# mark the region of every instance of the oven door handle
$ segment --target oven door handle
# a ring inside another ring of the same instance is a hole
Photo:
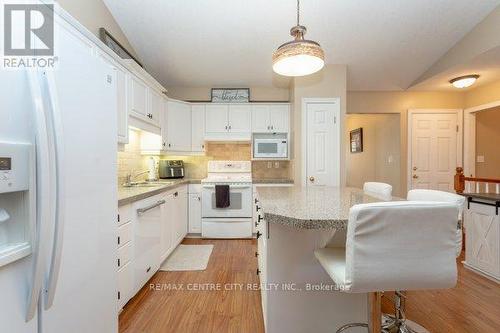
[[[229,185],[230,187],[230,189],[243,189],[250,188],[253,186],[251,185]],[[214,189],[215,187],[215,185],[203,185],[202,187],[206,189]]]

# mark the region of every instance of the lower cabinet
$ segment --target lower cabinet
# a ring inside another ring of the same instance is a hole
[[[254,211],[258,213],[254,214],[257,216],[254,220],[254,226],[256,227],[257,247],[257,254],[256,252],[258,266],[257,271],[259,277],[261,288],[261,302],[265,328],[267,323],[267,254],[267,222],[263,219],[264,215],[260,207],[260,203],[258,199],[258,196],[255,192],[254,199]]]
[[[201,189],[201,185],[189,185],[189,215],[188,232],[194,234],[202,233],[201,232],[202,206],[201,199],[202,201]]]
[[[500,281],[500,216],[498,215],[494,206],[476,203],[470,203],[470,207],[465,212],[466,249],[465,254],[465,264],[470,268],[474,269],[499,281]],[[489,202],[491,205],[495,202]]]
[[[181,185],[175,188],[156,195],[119,208],[118,220],[117,249],[117,264],[118,283],[117,287],[118,299],[118,310],[122,308],[147,282],[159,269],[163,262],[187,235],[188,229],[188,185]]]

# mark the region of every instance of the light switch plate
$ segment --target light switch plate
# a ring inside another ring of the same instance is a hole
[[[484,163],[485,161],[484,155],[478,155],[477,158],[477,163]]]

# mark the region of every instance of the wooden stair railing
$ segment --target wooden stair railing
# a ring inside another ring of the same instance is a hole
[[[456,173],[454,177],[454,188],[457,194],[461,194],[465,192],[468,193],[493,193],[500,194],[500,179],[481,178],[469,177],[464,176],[462,167],[456,167]],[[483,184],[483,186],[480,185]]]

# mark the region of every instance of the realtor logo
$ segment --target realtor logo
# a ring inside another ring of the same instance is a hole
[[[5,4],[4,9],[4,56],[54,56],[54,5],[28,4]]]

